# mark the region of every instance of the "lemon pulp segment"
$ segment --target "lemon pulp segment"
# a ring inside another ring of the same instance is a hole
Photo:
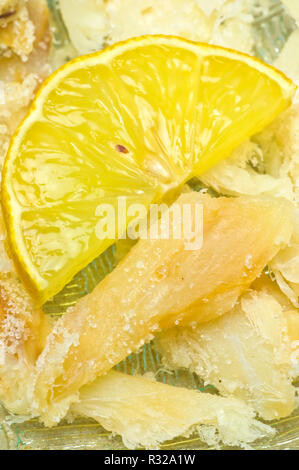
[[[3,205],[11,250],[26,287],[43,303],[56,293],[81,269],[113,243],[113,238],[101,240],[97,238],[95,227],[98,221],[97,208],[99,204],[111,204],[117,213],[118,196],[127,197],[127,205],[138,202],[147,206],[194,176],[200,174],[227,156],[237,145],[272,121],[291,101],[295,87],[287,78],[274,69],[248,56],[211,45],[195,43],[174,37],[146,36],[118,44],[101,52],[77,58],[58,70],[42,87],[28,115],[14,136],[5,164],[2,189]],[[119,221],[119,233],[127,227],[125,221]]]

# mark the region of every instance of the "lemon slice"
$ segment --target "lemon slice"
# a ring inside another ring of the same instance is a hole
[[[79,57],[62,67],[47,80],[40,90],[28,114],[13,138],[5,163],[2,188],[3,205],[11,251],[25,285],[40,302],[44,302],[58,292],[81,269],[113,243],[113,239],[98,239],[95,228],[98,221],[97,208],[99,204],[112,204],[117,213],[119,195],[127,198],[127,204],[140,203],[147,206],[191,178],[205,171],[227,156],[236,146],[271,122],[291,101],[296,87],[286,77],[276,70],[251,57],[212,45],[195,43],[175,37],[146,36],[132,39],[88,56]],[[121,220],[117,231],[125,230],[126,222]]]

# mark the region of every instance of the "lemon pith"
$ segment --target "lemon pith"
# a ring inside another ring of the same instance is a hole
[[[295,87],[283,74],[251,57],[219,47],[192,42],[174,37],[146,36],[120,43],[103,51],[75,59],[64,66],[48,79],[39,92],[28,115],[13,137],[4,168],[2,188],[2,201],[11,250],[23,280],[28,288],[40,302],[44,302],[60,290],[74,275],[108,247],[114,240],[97,240],[95,228],[97,222],[96,209],[100,203],[110,203],[117,209],[117,196],[126,196],[128,204],[137,202],[147,205],[159,199],[169,190],[206,170],[228,155],[238,144],[270,123],[291,101]]]

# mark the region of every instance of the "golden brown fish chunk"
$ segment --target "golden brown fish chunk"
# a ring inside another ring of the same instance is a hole
[[[182,322],[205,322],[223,314],[231,309],[239,297],[259,274],[267,263],[290,238],[292,230],[292,208],[284,200],[264,198],[212,198],[194,193],[186,193],[179,198],[179,204],[203,203],[204,242],[202,248],[191,251],[186,250],[184,240],[140,240],[113,272],[104,279],[92,292],[81,300],[57,322],[38,361],[36,392],[43,413],[47,414],[50,407],[63,415],[71,402],[76,399],[78,388],[104,373],[152,338],[154,333]],[[47,423],[51,425],[51,419],[47,418]]]
[[[49,24],[49,16],[46,0],[30,0],[26,2],[21,1],[16,3],[16,12],[5,25],[1,25],[0,30],[0,65],[0,168],[2,167],[3,159],[7,151],[10,139],[16,128],[24,117],[39,85],[50,74],[49,55],[51,38]]]

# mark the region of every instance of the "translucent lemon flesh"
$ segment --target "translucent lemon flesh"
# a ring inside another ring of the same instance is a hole
[[[295,87],[287,78],[274,69],[248,56],[210,45],[189,42],[175,37],[147,36],[118,44],[101,52],[76,59],[60,69],[43,85],[28,115],[14,136],[5,164],[2,189],[4,210],[11,250],[24,282],[35,297],[44,302],[58,292],[81,269],[113,243],[113,238],[98,240],[95,228],[98,221],[97,208],[99,204],[111,204],[117,210],[118,196],[127,197],[127,204],[138,203],[147,206],[195,175],[200,174],[227,156],[238,144],[270,123],[291,101]],[[119,233],[126,229],[126,220],[116,218]]]

